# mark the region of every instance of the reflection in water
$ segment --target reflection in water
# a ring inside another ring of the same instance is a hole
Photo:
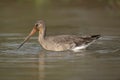
[[[18,41],[20,44],[21,40],[16,38],[19,36],[13,35],[12,38],[10,33],[8,37],[7,35],[1,38],[0,37],[0,41],[2,41],[0,50],[1,54],[0,55],[0,72],[4,72],[2,73],[0,73],[0,79],[3,80],[8,80],[8,78],[11,78],[13,80],[19,79],[24,80],[22,79],[35,80],[61,80],[74,79],[78,80],[80,79],[87,80],[91,79],[92,80],[97,80],[95,79],[102,80],[107,80],[105,79],[112,80],[119,79],[118,73],[119,74],[120,74],[119,69],[120,65],[120,54],[119,56],[120,50],[120,37],[118,36],[104,36],[99,40],[89,47],[84,51],[83,52],[75,53],[69,51],[61,52],[55,52],[43,50],[41,50],[41,48],[36,41],[36,38],[33,38],[31,42],[30,40],[25,46],[18,50],[16,50],[17,46],[19,46]],[[13,73],[8,73],[8,72],[12,72]],[[6,40],[8,41],[10,42],[6,42]]]
[[[39,67],[38,65],[39,69],[38,67],[39,71],[38,69],[39,76],[38,74],[39,80],[45,80],[45,54],[43,53],[39,53],[39,60],[38,61],[39,65],[38,63]]]

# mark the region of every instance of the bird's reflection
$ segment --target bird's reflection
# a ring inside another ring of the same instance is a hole
[[[39,60],[38,62],[39,68],[38,67],[39,71],[38,73],[39,73],[38,77],[39,75],[39,80],[44,80],[45,78],[45,54],[44,53],[40,53],[39,56]]]

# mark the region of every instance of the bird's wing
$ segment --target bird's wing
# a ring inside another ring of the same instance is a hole
[[[84,43],[85,41],[85,39],[79,36],[71,35],[61,35],[59,36],[55,36],[50,38],[52,41],[58,44],[66,44],[73,45],[73,44],[77,46],[78,46]]]

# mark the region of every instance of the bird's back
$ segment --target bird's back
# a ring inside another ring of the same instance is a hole
[[[90,36],[84,37],[82,37],[74,35],[61,35],[57,36],[50,36],[45,38],[45,40],[44,44],[41,44],[45,49],[50,50],[59,51],[70,50],[74,49],[83,45],[87,45],[97,39],[99,39],[97,38],[101,36],[97,35]]]

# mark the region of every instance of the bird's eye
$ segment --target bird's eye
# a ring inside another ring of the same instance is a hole
[[[38,24],[35,24],[36,27],[38,27]]]

